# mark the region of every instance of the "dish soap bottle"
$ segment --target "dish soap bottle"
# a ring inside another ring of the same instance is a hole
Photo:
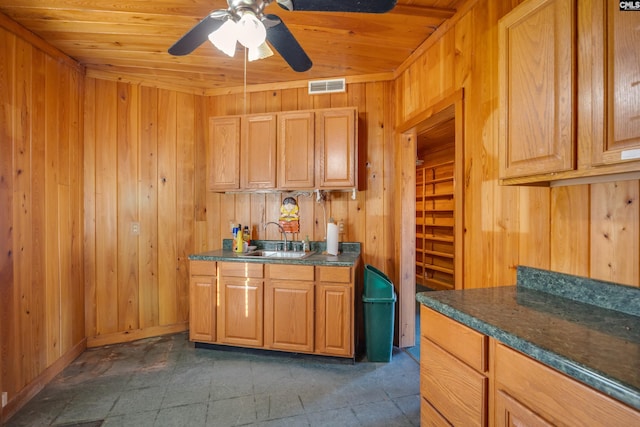
[[[244,243],[242,230],[240,225],[239,224],[238,230],[235,236],[235,252],[241,253],[243,250]]]
[[[310,244],[309,237],[307,234],[306,237],[304,241],[303,242],[303,251],[305,252],[309,252],[310,250]]]

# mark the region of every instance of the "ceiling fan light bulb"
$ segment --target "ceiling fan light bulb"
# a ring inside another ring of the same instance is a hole
[[[265,41],[261,45],[256,48],[248,48],[248,60],[253,61],[266,58],[271,56],[274,54]]]
[[[237,39],[237,24],[231,20],[228,20],[220,26],[217,30],[207,36],[214,46],[232,58],[235,54]]]
[[[252,48],[256,48],[264,43],[266,39],[266,29],[263,23],[252,13],[244,13],[238,22],[238,33],[237,37],[239,42],[244,46],[250,49]]]

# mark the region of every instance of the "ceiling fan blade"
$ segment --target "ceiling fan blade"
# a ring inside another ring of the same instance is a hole
[[[265,15],[264,23],[267,30],[267,39],[269,42],[290,66],[294,71],[301,72],[309,70],[312,65],[312,61],[283,22],[275,15]]]
[[[185,34],[172,46],[168,50],[169,54],[176,56],[181,56],[189,54],[193,51],[208,39],[209,34],[216,30],[231,16],[227,10],[217,10],[212,12],[204,18],[190,30]]]
[[[349,12],[372,13],[384,13],[390,11],[396,4],[396,0],[277,0],[278,4],[283,8],[290,11],[313,11],[336,12]]]

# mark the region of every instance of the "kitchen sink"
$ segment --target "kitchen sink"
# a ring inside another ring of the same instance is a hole
[[[267,258],[278,258],[301,259],[306,258],[314,254],[315,252],[289,251],[263,250],[257,250],[252,252],[244,253],[240,256],[246,257]]]

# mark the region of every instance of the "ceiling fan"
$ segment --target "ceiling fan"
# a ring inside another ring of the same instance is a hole
[[[229,8],[212,11],[167,50],[171,55],[180,56],[189,54],[208,39],[218,48],[228,55],[234,56],[237,41],[247,48],[249,60],[265,58],[274,54],[264,40],[269,42],[290,66],[294,71],[301,72],[309,70],[312,65],[312,61],[280,18],[272,14],[264,14],[265,7],[271,4],[274,0],[227,0]],[[276,0],[279,6],[289,11],[344,12],[371,13],[386,13],[395,6],[397,0]]]

